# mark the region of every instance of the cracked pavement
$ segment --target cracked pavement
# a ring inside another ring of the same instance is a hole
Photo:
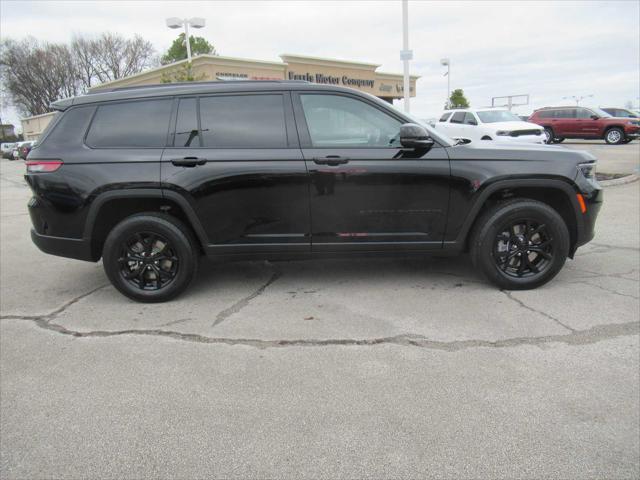
[[[117,293],[108,283],[101,266],[44,255],[29,241],[28,190],[21,178],[23,163],[1,160],[0,179],[0,477],[5,478],[150,477],[424,477],[477,478],[481,477],[636,478],[640,475],[639,355],[640,281],[639,183],[607,188],[594,242],[581,249],[552,283],[535,291],[511,292],[497,290],[478,275],[465,257],[418,260],[370,259],[272,263],[263,262],[217,265],[204,261],[190,291],[171,303],[156,305],[136,304]]]

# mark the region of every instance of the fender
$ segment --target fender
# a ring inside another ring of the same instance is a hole
[[[576,221],[578,239],[582,237],[584,225],[582,219],[579,215],[580,208],[576,194],[576,190],[571,184],[566,181],[557,179],[509,179],[505,180],[499,180],[488,185],[479,193],[461,228],[454,242],[445,242],[445,247],[459,249],[463,248],[469,232],[473,224],[477,218],[482,207],[491,195],[497,191],[510,188],[520,188],[524,187],[543,188],[552,188],[563,192],[569,200],[572,206]]]
[[[95,222],[102,206],[109,201],[116,199],[149,198],[155,198],[161,200],[167,199],[176,203],[184,212],[192,226],[202,247],[208,246],[208,238],[204,229],[198,217],[188,201],[176,192],[153,188],[154,189],[121,189],[108,191],[100,194],[93,201],[88,212],[83,237],[85,240],[90,242]]]

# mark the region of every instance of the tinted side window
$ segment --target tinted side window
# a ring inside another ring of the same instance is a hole
[[[83,138],[92,115],[95,110],[95,106],[85,106],[72,108],[60,114],[61,116],[48,135],[42,134],[43,140],[37,145],[43,145],[55,147],[63,147],[73,145],[81,145]],[[56,121],[54,118],[49,125]]]
[[[401,122],[375,107],[357,99],[339,95],[304,94],[300,96],[313,147],[388,147],[397,146]]]
[[[561,110],[556,110],[554,113],[554,118],[575,118],[575,109],[559,109]]]
[[[173,99],[168,99],[158,100],[132,101],[124,103],[110,104],[99,106],[90,128],[86,142],[89,146],[101,148],[108,147],[165,147]]]
[[[439,118],[439,122],[446,122],[448,119],[452,114],[451,112],[447,112],[449,113],[444,113],[440,119]]]
[[[179,103],[177,115],[176,128],[174,139],[174,146],[179,147],[200,147],[200,141],[197,120],[197,98],[188,98],[186,99],[181,99]]]
[[[465,115],[465,112],[455,112],[452,117],[450,121],[450,123],[463,123]]]
[[[591,111],[584,108],[578,108],[577,110],[576,108],[577,115],[576,113],[576,118],[583,119],[589,119],[593,113]]]
[[[264,95],[248,95],[205,97],[200,99],[200,110],[203,147],[232,148],[287,148],[287,139],[283,96],[279,94],[266,94]]]
[[[464,122],[465,124],[472,125],[477,125],[477,120],[476,120],[474,115],[470,112],[467,112],[465,115]]]

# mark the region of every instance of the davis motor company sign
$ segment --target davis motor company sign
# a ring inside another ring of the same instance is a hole
[[[308,73],[300,74],[290,71],[288,74],[288,80],[302,80],[310,82],[322,84],[341,85],[352,87],[365,88],[373,88],[375,82],[373,79],[353,78],[346,75],[339,76],[335,76],[318,73]]]

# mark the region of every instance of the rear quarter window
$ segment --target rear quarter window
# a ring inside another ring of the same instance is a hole
[[[41,139],[36,145],[37,147],[45,145],[48,147],[67,147],[71,145],[80,145],[82,141],[92,115],[95,110],[95,106],[87,106],[83,107],[74,107],[60,114],[54,119],[50,123],[47,127],[51,129],[47,134],[46,130],[42,133]]]
[[[134,101],[101,105],[98,108],[90,127],[86,140],[88,146],[96,148],[160,148],[166,145],[167,136],[173,99],[162,99],[160,100],[152,100]]]

